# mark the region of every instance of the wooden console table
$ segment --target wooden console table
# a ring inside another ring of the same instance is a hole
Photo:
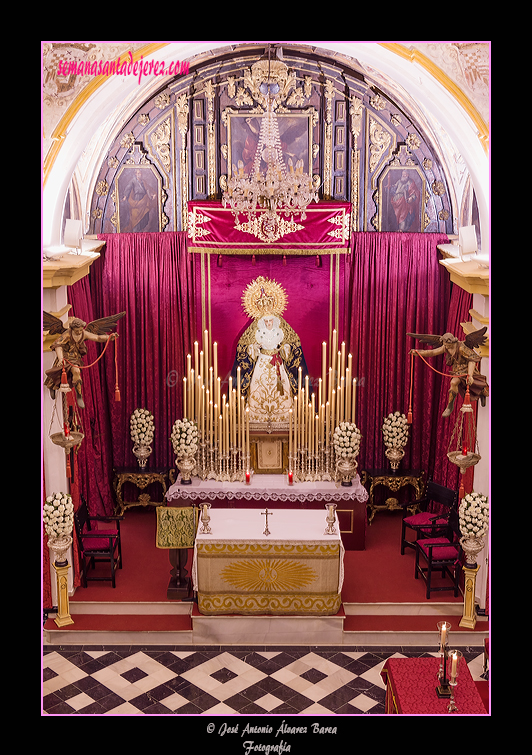
[[[384,504],[377,505],[375,502],[374,493],[375,488],[380,485],[385,487],[391,492],[397,492],[403,487],[408,485],[413,487],[416,493],[416,498],[407,508],[410,513],[416,513],[418,508],[417,501],[422,497],[424,489],[424,472],[417,470],[406,470],[394,474],[390,469],[370,469],[361,471],[360,475],[362,483],[368,490],[369,497],[367,502],[368,514],[368,522],[370,525],[377,510],[401,510],[404,508],[399,503],[398,499],[394,497],[389,497]]]
[[[175,472],[174,468],[170,470],[162,469],[148,469],[142,470],[137,467],[135,468],[118,468],[114,470],[115,475],[113,483],[116,501],[116,510],[117,515],[122,515],[125,509],[135,506],[157,506],[165,503],[165,498],[168,487],[173,483]],[[136,501],[125,501],[123,495],[123,488],[126,483],[130,483],[137,488],[139,494]],[[153,500],[148,492],[140,492],[145,490],[151,483],[158,483],[162,489],[162,499],[157,501]]]

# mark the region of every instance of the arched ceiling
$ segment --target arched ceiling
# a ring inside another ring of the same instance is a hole
[[[210,71],[210,75],[222,61],[258,58],[265,52],[265,43],[172,42],[168,43],[51,43],[43,46],[43,155],[44,159],[43,244],[47,246],[60,243],[61,219],[66,195],[75,176],[80,207],[87,208],[100,165],[113,139],[134,112],[165,83],[155,75],[139,81],[132,75],[107,78],[101,76],[61,77],[56,74],[59,60],[114,60],[120,55],[128,61],[158,61],[167,65],[178,60],[188,62],[191,74]],[[305,42],[281,44],[281,49],[363,76],[371,85],[393,97],[430,135],[438,150],[458,202],[468,181],[473,185],[478,205],[484,252],[489,250],[489,165],[488,146],[489,80],[489,43],[423,43]]]

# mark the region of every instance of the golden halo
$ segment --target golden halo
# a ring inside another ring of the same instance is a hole
[[[273,280],[260,276],[247,286],[242,296],[242,301],[243,307],[247,315],[253,319],[258,319],[268,314],[280,317],[284,311],[287,303],[287,298],[286,293],[282,286]]]

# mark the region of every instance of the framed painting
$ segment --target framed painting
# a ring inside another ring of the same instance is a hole
[[[284,163],[288,168],[288,162],[291,158],[294,168],[298,160],[303,160],[303,173],[312,174],[312,147],[313,125],[316,114],[313,107],[304,113],[300,112],[276,113]],[[262,114],[238,113],[227,113],[227,170],[228,178],[232,176],[233,169],[241,160],[245,174],[249,174],[253,165],[259,140]],[[260,169],[265,171],[266,165],[263,159]]]
[[[425,227],[426,183],[425,177],[421,170],[415,166],[392,165],[387,167],[383,172],[379,180],[379,219],[378,230],[384,232],[422,232]]]
[[[162,189],[161,178],[153,166],[148,164],[124,165],[115,178],[115,191],[116,223],[117,231],[122,233],[135,232],[158,232],[163,230],[161,226],[162,208]]]

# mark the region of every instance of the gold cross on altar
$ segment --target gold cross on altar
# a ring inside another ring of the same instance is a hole
[[[265,515],[266,519],[266,524],[265,529],[263,533],[266,536],[270,534],[270,532],[268,528],[268,516],[274,515],[273,514],[273,512],[269,512],[267,508],[264,512],[261,512],[261,515]]]

